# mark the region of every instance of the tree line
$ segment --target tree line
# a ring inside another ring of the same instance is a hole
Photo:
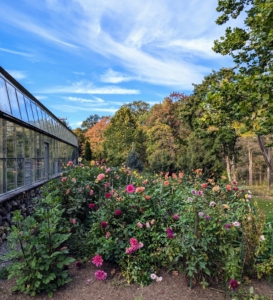
[[[144,166],[156,172],[169,170],[174,171],[180,169],[186,172],[201,167],[206,176],[225,174],[230,181],[245,180],[251,185],[254,179],[262,182],[266,171],[268,188],[270,186],[272,167],[271,153],[273,121],[272,69],[273,45],[273,0],[219,0],[217,10],[221,14],[215,22],[219,25],[223,25],[231,18],[236,18],[244,12],[245,18],[243,28],[226,28],[225,35],[214,42],[213,50],[223,55],[230,55],[233,59],[234,64],[233,68],[223,68],[204,77],[202,83],[193,85],[193,91],[191,95],[173,92],[160,103],[150,107],[148,103],[137,101],[121,106],[113,117],[92,115],[83,122],[81,127],[74,130],[79,139],[81,155],[86,141],[90,143],[93,159],[105,159],[109,164],[116,165],[125,162],[129,154],[132,150],[137,153]]]

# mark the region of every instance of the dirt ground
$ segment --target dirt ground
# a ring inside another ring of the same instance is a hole
[[[185,276],[182,274],[175,275],[164,270],[160,271],[158,275],[164,279],[160,282],[153,282],[148,286],[142,287],[135,284],[128,285],[118,273],[111,275],[113,268],[111,265],[104,264],[103,270],[108,273],[108,278],[106,282],[102,282],[95,279],[94,273],[97,269],[90,263],[86,264],[83,269],[77,269],[74,262],[68,270],[73,281],[68,284],[57,291],[51,299],[45,295],[40,295],[33,297],[20,294],[15,294],[10,291],[14,283],[14,280],[6,280],[0,281],[0,300],[46,300],[50,299],[59,300],[173,300],[189,300],[210,299],[223,300],[231,299],[231,297],[225,297],[222,286],[209,287],[204,290],[201,286],[196,286],[190,291]],[[252,281],[249,286],[253,286],[256,294],[263,295],[273,296],[273,283],[270,288],[265,281]],[[90,282],[86,281],[91,278]]]

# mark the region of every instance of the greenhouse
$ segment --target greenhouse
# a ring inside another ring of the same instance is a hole
[[[57,176],[62,172],[68,161],[76,162],[78,153],[78,143],[76,135],[70,130],[53,114],[7,72],[0,66],[0,200],[14,192],[21,192],[49,179]]]

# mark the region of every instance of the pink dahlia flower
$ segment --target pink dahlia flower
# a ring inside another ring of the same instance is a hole
[[[128,184],[130,185],[127,185],[126,189],[127,193],[134,193],[135,189],[135,188],[132,184]]]
[[[107,273],[101,270],[97,270],[95,273],[95,276],[97,280],[106,280],[107,276]]]
[[[144,227],[143,226],[143,224],[139,222],[138,221],[137,226],[140,228]]]
[[[118,217],[122,215],[122,211],[119,209],[115,211],[114,214],[117,218]]]
[[[102,173],[97,176],[97,180],[101,181],[102,180],[105,178],[105,174]]]
[[[97,267],[101,266],[103,262],[103,260],[101,256],[99,255],[97,255],[92,258],[92,263]]]
[[[89,193],[89,194],[91,197],[94,193],[95,192],[91,189]]]
[[[107,226],[107,222],[106,221],[102,221],[101,223],[101,227],[104,228],[108,227]]]
[[[94,203],[90,203],[89,206],[90,209],[95,209],[95,204]]]
[[[62,177],[61,180],[63,183],[67,181],[67,177]]]
[[[173,218],[175,219],[173,220],[178,220],[179,219],[179,215],[178,214],[174,214]]]
[[[107,199],[111,198],[111,193],[107,192],[106,192],[105,196]]]
[[[67,166],[73,166],[73,162],[71,161],[70,160],[67,164]]]

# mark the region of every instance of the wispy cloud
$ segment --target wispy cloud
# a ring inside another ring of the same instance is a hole
[[[81,75],[84,76],[85,74],[85,72],[72,72],[77,75]]]
[[[102,99],[97,97],[93,97],[95,98],[94,100],[90,99],[81,98],[77,97],[61,97],[64,99],[72,102],[87,103],[102,103],[105,101]]]
[[[12,50],[4,48],[1,48],[0,46],[0,51],[1,51],[17,55],[29,58],[33,57],[33,55],[31,55],[31,54],[19,51]]]
[[[106,73],[100,76],[100,80],[103,82],[108,83],[115,83],[126,82],[131,80],[134,78],[126,76],[120,73],[115,71],[110,68],[111,69],[108,69]]]
[[[18,80],[19,80],[23,79],[27,77],[26,72],[22,71],[14,70],[7,70],[8,73],[13,77]]]
[[[60,86],[48,88],[43,90],[39,91],[39,93],[64,93],[83,94],[139,94],[140,92],[139,90],[122,88],[121,87],[113,86],[95,87],[92,82],[82,81],[78,82],[75,82],[68,86]]]
[[[6,13],[1,15],[1,21],[8,23],[9,25],[31,33],[36,35],[42,38],[67,47],[74,48],[78,48],[75,44],[70,43],[59,37],[60,34],[58,30],[52,29],[56,26],[50,26],[47,28],[43,25],[44,26],[37,25],[36,21],[33,17],[29,15],[27,16],[20,12],[8,6],[3,3],[0,4],[0,9]],[[69,35],[68,33],[67,31],[67,35]]]

